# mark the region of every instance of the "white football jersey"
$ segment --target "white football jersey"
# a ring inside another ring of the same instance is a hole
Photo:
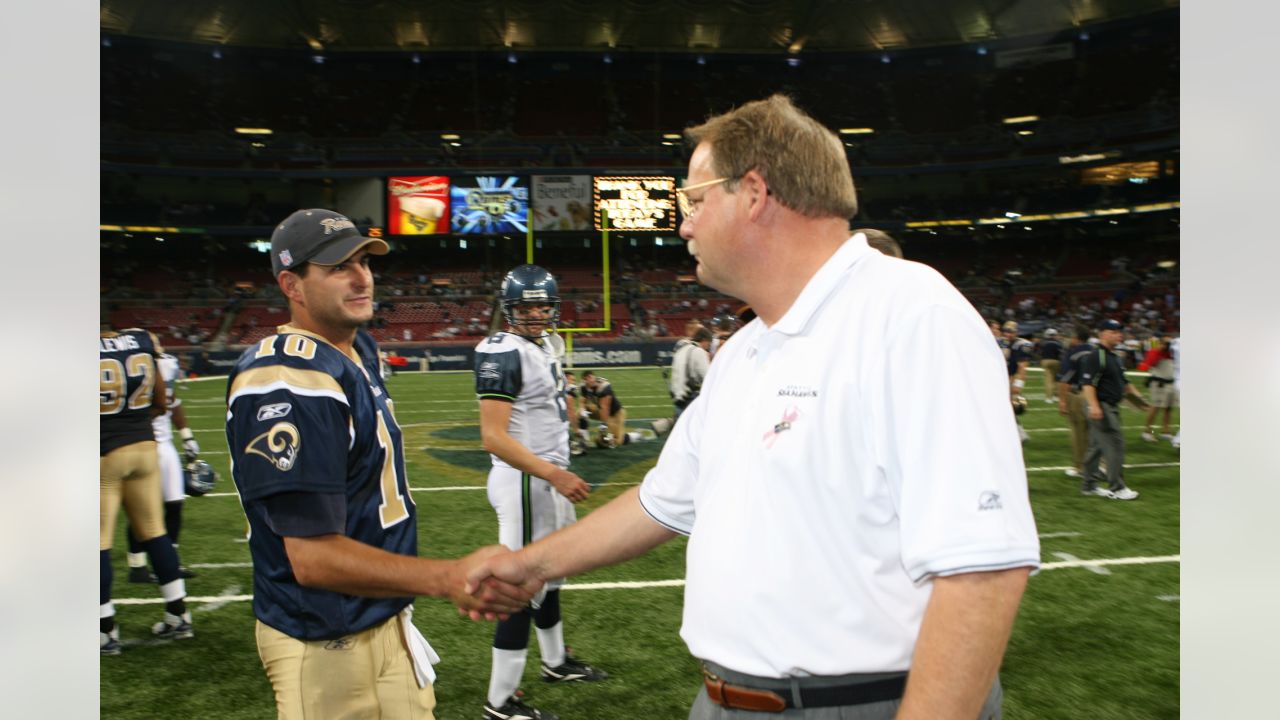
[[[172,408],[181,402],[176,399],[176,383],[180,374],[179,362],[175,356],[163,352],[157,358],[156,367],[158,373],[165,383],[166,391],[166,398],[165,403],[168,410],[162,415],[155,417],[152,421],[155,438],[158,443],[172,443]]]
[[[544,333],[540,342],[507,332],[499,332],[482,341],[476,348],[475,367],[476,392],[479,399],[496,399],[514,403],[508,433],[536,455],[562,467],[568,467],[568,420],[564,396],[565,386],[562,368],[552,333]],[[494,465],[508,466],[501,458],[491,455]]]

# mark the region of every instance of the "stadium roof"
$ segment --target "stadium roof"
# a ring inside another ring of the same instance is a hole
[[[696,52],[875,51],[995,41],[1057,32],[1179,7],[1179,0],[605,0],[471,0],[459,3],[382,0],[100,0],[100,27],[104,34],[223,45],[325,50],[584,50],[601,49]]]

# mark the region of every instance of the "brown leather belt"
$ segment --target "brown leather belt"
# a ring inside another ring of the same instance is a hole
[[[862,683],[839,686],[796,688],[794,692],[788,688],[775,690],[745,687],[728,683],[704,667],[704,683],[709,697],[713,702],[726,708],[765,712],[782,712],[789,708],[812,708],[857,705],[899,699],[903,696],[907,677],[905,673],[900,676]]]

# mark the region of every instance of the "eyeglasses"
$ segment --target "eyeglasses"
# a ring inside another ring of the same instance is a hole
[[[732,180],[732,178],[725,177],[719,178],[686,186],[675,190],[677,203],[681,213],[685,219],[690,219],[696,215],[700,209],[703,203],[703,197],[695,200],[688,197],[687,191],[712,186]]]

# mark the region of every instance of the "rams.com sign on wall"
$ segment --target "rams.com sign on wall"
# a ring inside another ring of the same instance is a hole
[[[675,342],[658,341],[650,343],[608,343],[575,345],[571,359],[573,367],[642,366],[660,364],[669,366]],[[430,371],[445,370],[474,370],[474,345],[452,345],[428,347],[402,347],[394,349],[395,353],[410,360],[409,369],[418,370],[421,366],[420,360],[425,358]],[[236,351],[211,352],[201,361],[191,357],[191,364],[201,363],[200,374],[228,374],[241,354]]]

